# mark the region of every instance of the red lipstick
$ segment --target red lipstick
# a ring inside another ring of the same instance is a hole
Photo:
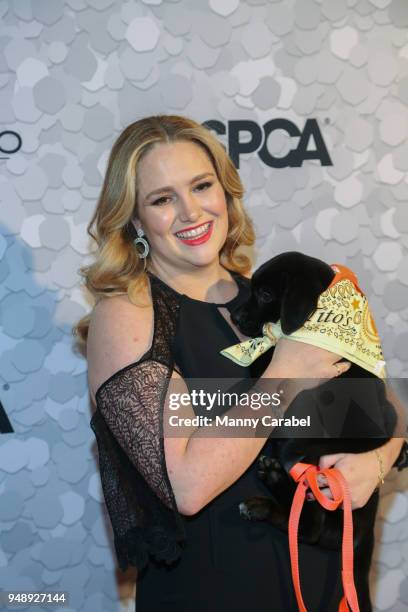
[[[197,229],[208,224],[209,222],[209,226],[206,232],[201,234],[197,236],[187,237],[175,236],[182,242],[190,246],[197,246],[202,244],[209,240],[211,236],[213,228],[213,221],[203,223],[183,230],[178,233],[182,233],[196,229]]]

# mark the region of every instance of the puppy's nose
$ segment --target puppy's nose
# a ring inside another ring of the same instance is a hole
[[[259,328],[259,326],[254,323],[250,321],[246,321],[244,322],[240,322],[237,326],[241,333],[242,333],[250,338],[253,338],[257,336],[261,335],[261,331]]]
[[[248,308],[244,305],[238,307],[231,312],[231,319],[234,324],[238,326],[247,322],[249,314]]]
[[[236,309],[231,312],[231,320],[238,328],[242,333],[249,337],[254,337],[261,334],[261,326],[258,317],[256,316],[253,308],[251,308],[251,304],[246,303],[236,308]]]

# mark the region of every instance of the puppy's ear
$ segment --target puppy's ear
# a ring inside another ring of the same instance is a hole
[[[286,287],[282,298],[280,318],[281,327],[283,332],[288,335],[292,333],[303,325],[316,308],[319,295],[323,290],[320,283],[311,283],[309,279],[298,277],[293,277]]]
[[[288,269],[284,284],[282,299],[280,316],[282,331],[286,334],[292,333],[304,324],[316,308],[319,296],[329,285],[335,274],[333,270],[328,264],[321,260],[299,253],[295,253],[291,255],[291,261],[292,267]]]

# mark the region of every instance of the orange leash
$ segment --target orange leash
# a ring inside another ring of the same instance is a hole
[[[300,612],[307,612],[301,592],[299,573],[298,544],[298,527],[307,489],[311,489],[317,501],[326,509],[332,511],[336,509],[343,503],[344,514],[342,548],[342,580],[344,595],[339,606],[339,612],[359,612],[359,605],[354,582],[353,567],[353,531],[351,501],[346,482],[343,476],[339,470],[332,468],[318,470],[317,466],[299,462],[292,467],[289,473],[298,484],[294,497],[289,518],[289,544],[291,561],[292,577],[297,601]],[[325,475],[334,500],[327,498],[320,490],[317,479],[318,474]]]
[[[351,502],[346,483],[343,476],[339,470],[333,468],[320,470],[314,465],[299,462],[293,466],[289,473],[298,484],[292,504],[289,520],[289,544],[291,561],[292,577],[297,601],[300,612],[307,612],[302,596],[301,591],[299,572],[298,545],[298,527],[307,489],[311,489],[317,501],[327,510],[331,511],[335,510],[343,503],[344,514],[342,548],[342,579],[344,595],[339,606],[339,612],[359,612],[358,600],[354,582],[353,565],[353,531]],[[363,292],[359,286],[356,275],[348,268],[340,264],[332,264],[331,266],[335,274],[327,290],[341,280],[348,279],[353,283],[358,291],[364,296]],[[328,499],[320,490],[317,480],[318,473],[325,475],[334,500]]]

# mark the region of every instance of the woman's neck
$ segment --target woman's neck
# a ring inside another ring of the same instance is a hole
[[[198,300],[217,303],[224,303],[234,298],[237,293],[237,287],[230,273],[218,262],[208,266],[198,266],[191,270],[175,269],[164,264],[152,261],[149,269],[164,282],[178,292]]]

